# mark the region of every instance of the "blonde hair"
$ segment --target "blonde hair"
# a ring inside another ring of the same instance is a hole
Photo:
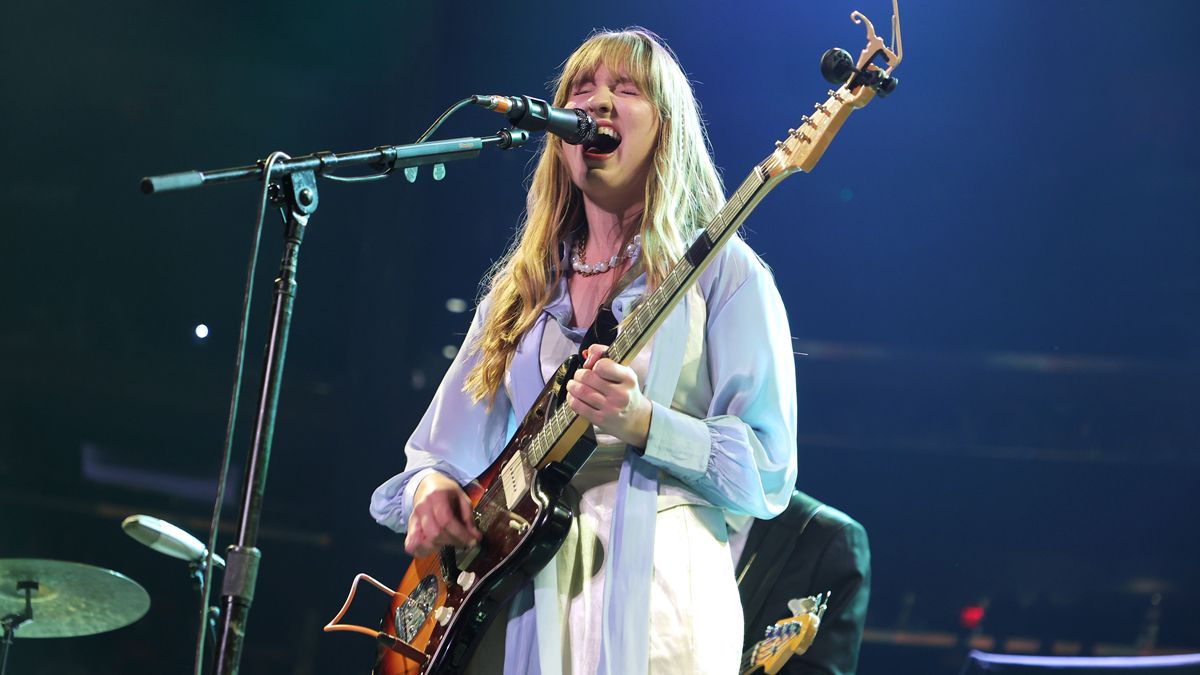
[[[647,180],[640,226],[642,257],[651,289],[657,286],[686,248],[695,232],[706,225],[724,203],[724,189],[711,157],[708,142],[692,87],[671,50],[657,35],[643,28],[634,27],[619,31],[595,32],[567,59],[557,80],[553,105],[561,107],[567,102],[573,82],[592,76],[601,64],[630,77],[653,105],[659,116],[659,134]],[[508,252],[496,263],[484,283],[491,303],[479,336],[468,350],[482,355],[467,377],[463,388],[476,402],[485,399],[492,404],[521,337],[534,325],[560,280],[560,244],[583,222],[582,195],[571,180],[563,157],[561,139],[547,135],[528,191],[526,215]]]

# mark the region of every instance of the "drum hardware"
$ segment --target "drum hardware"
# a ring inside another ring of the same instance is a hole
[[[149,610],[150,602],[149,595],[139,584],[117,572],[85,564],[64,561],[32,559],[0,559],[0,648],[0,675],[5,673],[8,655],[15,638],[46,638],[86,636],[118,629],[137,621]]]

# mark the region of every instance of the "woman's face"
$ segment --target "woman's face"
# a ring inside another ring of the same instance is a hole
[[[624,73],[611,71],[602,63],[590,77],[582,77],[571,84],[565,108],[582,108],[597,121],[602,138],[592,147],[562,144],[563,155],[573,182],[589,199],[606,210],[622,214],[632,206],[643,202],[646,180],[650,169],[659,131],[659,116],[654,106],[635,83]]]

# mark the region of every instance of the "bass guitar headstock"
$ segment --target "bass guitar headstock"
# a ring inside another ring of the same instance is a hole
[[[835,90],[828,90],[828,97],[824,103],[815,104],[813,114],[802,116],[800,127],[788,130],[787,138],[776,142],[775,151],[759,166],[771,179],[781,179],[797,171],[810,172],[818,162],[845,120],[853,110],[864,107],[877,95],[884,97],[893,92],[899,81],[891,75],[902,59],[903,52],[898,15],[898,0],[893,0],[892,45],[888,46],[876,35],[873,23],[859,11],[851,12],[851,19],[854,23],[866,25],[867,43],[856,61],[848,52],[839,48],[830,49],[821,58],[821,71],[826,80],[840,86]]]
[[[792,656],[804,653],[811,645],[820,626],[821,619],[828,606],[828,600],[831,595],[828,591],[822,594],[789,600],[788,605],[794,616],[779,621],[767,628],[764,639],[755,644],[744,656],[742,667],[740,672],[744,675],[761,671],[769,675],[775,675]]]

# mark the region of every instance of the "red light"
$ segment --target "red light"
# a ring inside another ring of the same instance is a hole
[[[982,621],[985,615],[985,609],[981,606],[967,606],[962,609],[960,615],[960,621],[964,628],[971,630],[978,628]]]

